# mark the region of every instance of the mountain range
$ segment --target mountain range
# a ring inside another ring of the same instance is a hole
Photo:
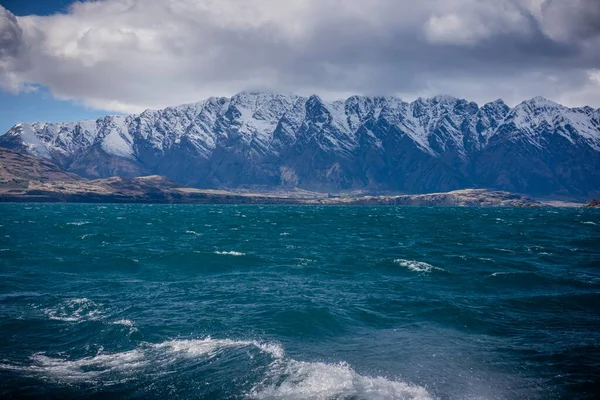
[[[440,96],[408,102],[395,97],[352,96],[345,100],[327,102],[315,95],[308,97],[281,94],[244,92],[231,97],[213,97],[200,102],[124,116],[108,116],[95,120],[61,123],[20,123],[0,137],[0,146],[24,152],[51,161],[64,170],[87,178],[132,177],[158,174],[182,184],[202,188],[278,187],[336,192],[358,190],[377,192],[427,193],[469,188],[503,190],[531,195],[584,199],[600,194],[600,110],[589,107],[569,108],[540,97],[527,100],[512,108],[499,100],[480,106],[473,102],[448,96]]]

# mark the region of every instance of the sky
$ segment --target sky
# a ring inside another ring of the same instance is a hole
[[[317,94],[330,101],[354,94],[398,96],[407,101],[442,94],[465,98],[481,104],[501,98],[511,105],[539,95],[565,105],[600,107],[600,0],[369,0],[93,0],[83,1],[55,0],[0,0],[0,133],[20,121],[58,121],[94,118],[107,114],[132,113],[202,100],[211,96],[230,96],[241,91],[269,91],[304,95]]]

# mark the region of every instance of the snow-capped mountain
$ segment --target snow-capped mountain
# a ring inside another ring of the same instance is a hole
[[[494,188],[539,195],[555,194],[576,197],[587,197],[600,191],[600,111],[589,107],[568,108],[539,97],[523,102],[512,109],[500,100],[479,107],[476,103],[448,96],[438,96],[409,103],[393,97],[353,96],[344,101],[324,102],[317,96],[306,97],[263,93],[241,93],[229,98],[211,98],[199,102],[126,116],[109,116],[95,120],[57,124],[47,123],[18,124],[0,138],[0,146],[22,149],[33,155],[50,159],[65,169],[87,177],[129,176],[160,174],[185,184],[203,187],[232,187],[253,185],[297,187],[326,191],[358,189],[422,192],[442,191],[470,187]]]

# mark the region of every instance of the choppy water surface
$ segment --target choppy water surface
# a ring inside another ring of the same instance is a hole
[[[327,399],[512,399],[595,398],[600,392],[600,211],[577,209],[517,209],[278,206],[123,205],[2,204],[0,212],[0,397],[40,397]]]

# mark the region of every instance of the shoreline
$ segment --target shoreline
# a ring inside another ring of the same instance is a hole
[[[409,195],[363,196],[343,197],[306,197],[282,196],[254,193],[241,194],[223,191],[182,188],[153,188],[153,190],[127,190],[101,187],[105,190],[75,192],[47,189],[24,190],[20,192],[0,192],[0,203],[30,203],[135,204],[219,204],[242,205],[322,205],[345,206],[415,206],[448,207],[508,207],[517,208],[540,207],[565,208],[583,208],[585,203],[534,200],[528,197],[500,191],[490,191],[482,189],[469,189],[440,193]]]

